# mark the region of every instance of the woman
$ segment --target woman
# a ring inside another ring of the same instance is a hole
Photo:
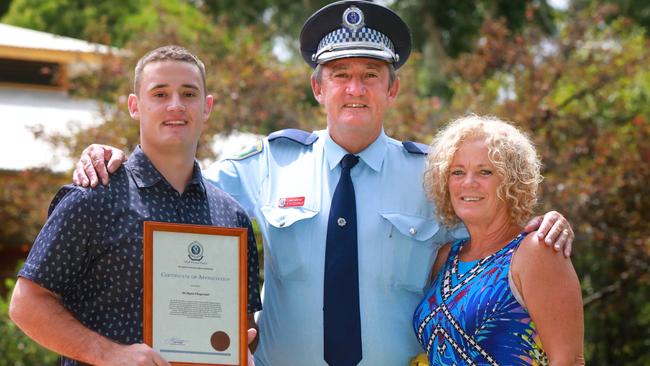
[[[530,140],[514,127],[497,119],[469,116],[454,121],[439,133],[433,141],[425,174],[426,190],[436,205],[438,214],[445,225],[451,227],[463,221],[471,237],[442,246],[432,271],[433,285],[417,308],[413,318],[415,332],[432,365],[472,365],[476,364],[503,365],[566,365],[583,364],[583,319],[581,293],[578,278],[569,259],[547,248],[533,235],[522,230],[531,215],[536,201],[538,184],[541,180],[539,160]]]

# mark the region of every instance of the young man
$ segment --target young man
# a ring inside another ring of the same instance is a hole
[[[140,145],[126,164],[112,176],[111,184],[93,190],[70,186],[62,187],[51,204],[49,218],[36,240],[18,280],[10,305],[10,317],[25,333],[42,345],[64,356],[63,365],[86,363],[96,365],[169,365],[161,355],[142,343],[142,264],[143,220],[248,228],[249,315],[261,308],[258,290],[258,263],[256,246],[250,222],[244,210],[229,196],[204,180],[195,158],[199,136],[212,108],[214,98],[206,92],[204,64],[187,50],[177,46],[165,46],[152,51],[139,60],[135,70],[134,93],[127,98],[130,115],[140,123]]]
[[[399,92],[400,82],[394,72],[408,60],[411,46],[410,31],[400,17],[386,7],[367,1],[350,0],[332,3],[319,10],[307,20],[301,33],[301,51],[306,62],[315,68],[311,82],[315,98],[326,109],[328,130],[312,132],[288,130],[271,133],[256,149],[245,156],[216,163],[206,174],[210,180],[238,200],[257,221],[264,238],[265,275],[263,309],[258,319],[261,337],[255,357],[257,366],[295,366],[404,365],[421,350],[410,329],[413,310],[422,297],[438,247],[455,236],[467,236],[463,228],[449,234],[435,219],[434,208],[427,199],[422,186],[426,147],[410,142],[401,143],[385,135],[383,129],[384,116]],[[104,183],[108,177],[103,162],[109,154],[108,168],[112,171],[121,161],[124,154],[108,147],[93,145],[84,154],[75,173],[75,183],[96,185],[98,180],[93,165],[97,166]],[[540,227],[540,219],[533,223],[550,243],[569,249],[573,234],[567,221],[558,212],[549,212]]]

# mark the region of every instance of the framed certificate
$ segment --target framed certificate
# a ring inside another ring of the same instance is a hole
[[[226,228],[211,226],[167,223],[144,221],[144,281],[143,312],[144,341],[159,353],[173,365],[183,366],[210,365],[228,365],[247,366],[247,230],[243,228]]]

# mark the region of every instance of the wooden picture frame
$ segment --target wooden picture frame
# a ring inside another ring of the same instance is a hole
[[[174,366],[247,366],[247,300],[248,294],[247,229],[144,221],[143,274],[143,334],[144,342],[159,352]]]

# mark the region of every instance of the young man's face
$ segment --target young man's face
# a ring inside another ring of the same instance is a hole
[[[384,116],[387,109],[393,102],[399,89],[399,80],[395,81],[389,89],[389,68],[385,62],[367,58],[345,58],[329,62],[323,65],[321,83],[312,82],[314,94],[319,103],[324,106],[327,114],[328,129],[334,138],[338,135],[372,135],[377,136],[381,130]]]
[[[195,65],[187,62],[175,61],[161,61],[147,64],[142,71],[139,90],[129,96],[129,110],[132,117],[140,122],[141,145],[145,151],[151,153],[155,151],[164,152],[196,152],[198,140],[212,107],[213,99],[211,95],[206,96],[199,68]]]

